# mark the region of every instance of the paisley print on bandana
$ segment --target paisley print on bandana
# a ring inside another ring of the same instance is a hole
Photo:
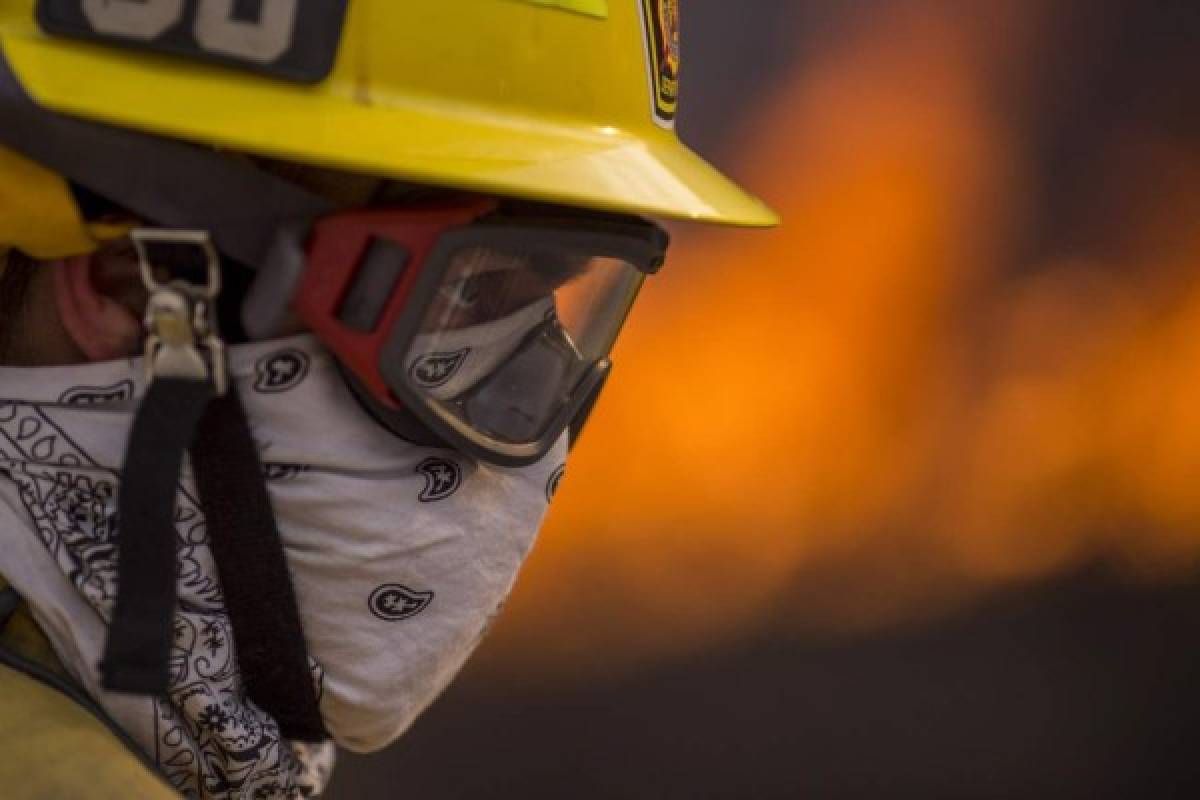
[[[230,347],[230,374],[240,391],[264,468],[298,603],[323,722],[336,744],[356,752],[378,751],[399,737],[456,675],[510,591],[548,506],[547,485],[567,454],[565,436],[545,460],[529,467],[499,469],[442,448],[418,446],[387,434],[358,406],[336,362],[310,335]],[[98,673],[115,599],[117,578],[119,473],[139,396],[144,393],[144,369],[138,359],[61,367],[0,367],[0,390],[21,400],[0,400],[0,573],[22,594],[67,669],[118,725],[127,731],[182,794],[197,800],[275,800],[318,796],[328,781],[335,747],[283,741],[274,720],[247,697],[202,512],[186,464],[178,484],[174,531],[179,582],[168,693],[158,698],[104,691]],[[129,383],[132,393],[106,391]]]
[[[154,699],[154,760],[173,787],[189,798],[250,798],[254,800],[290,800],[315,796],[322,790],[332,770],[333,745],[297,747],[281,739],[276,722],[247,699],[237,669],[232,634],[208,548],[204,518],[193,495],[180,486],[176,514],[180,600],[175,619],[168,697]],[[111,618],[116,593],[117,509],[118,474],[98,464],[36,405],[10,402],[0,404],[0,470],[14,482],[42,543],[74,586],[106,621]],[[313,677],[320,691],[322,669],[312,660]]]

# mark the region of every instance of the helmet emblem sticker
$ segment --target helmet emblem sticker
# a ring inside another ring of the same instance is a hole
[[[418,386],[429,389],[441,387],[450,381],[459,370],[471,352],[471,348],[465,348],[451,353],[434,353],[421,356],[413,365],[411,372],[412,377]]]
[[[368,606],[372,613],[381,620],[393,622],[409,619],[424,611],[431,603],[435,595],[434,592],[418,592],[399,584],[386,584],[377,588],[369,597]]]
[[[429,458],[421,462],[415,469],[426,478],[426,486],[419,496],[420,502],[429,503],[441,501],[453,495],[460,487],[462,483],[462,471],[458,464],[447,459],[439,458]]]
[[[681,55],[680,16],[679,0],[638,0],[641,6],[653,103],[653,114],[657,123],[664,127],[673,127],[677,112]]]
[[[263,393],[281,393],[294,388],[302,382],[308,373],[310,361],[308,355],[298,350],[290,349],[269,355],[258,361],[256,365],[257,378],[254,387],[256,391]]]
[[[69,388],[61,395],[59,402],[66,405],[89,406],[107,405],[132,400],[134,393],[134,383],[130,380],[124,380],[110,386],[102,387],[81,386]]]

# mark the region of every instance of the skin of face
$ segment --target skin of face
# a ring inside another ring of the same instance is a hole
[[[86,358],[64,326],[55,297],[54,276],[48,266],[39,264],[30,269],[27,282],[22,282],[20,289],[20,301],[1,322],[5,331],[3,346],[0,350],[0,363],[11,366],[37,366],[66,365],[87,362]],[[15,292],[17,288],[7,284],[0,291]],[[17,268],[6,265],[5,270]]]

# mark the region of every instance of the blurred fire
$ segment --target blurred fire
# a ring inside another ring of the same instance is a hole
[[[1156,577],[1194,567],[1200,557],[1200,497],[1190,482],[1200,471],[1200,282],[1194,277],[1200,238],[1200,167],[1195,150],[1132,128],[1094,169],[1112,204],[1088,243],[1021,249],[1035,216],[1028,201],[1035,170],[1018,124],[996,99],[1046,27],[1037,3],[954,10],[956,4],[913,2],[862,21],[813,58],[745,131],[746,178],[783,213],[787,225],[771,234],[683,229],[670,267],[652,283],[616,356],[615,378],[572,462],[550,522],[489,651],[491,666],[587,673],[688,652],[738,633],[789,626],[860,631],[948,609],[1001,582],[1045,576],[1098,556],[1118,557],[1138,574]]]

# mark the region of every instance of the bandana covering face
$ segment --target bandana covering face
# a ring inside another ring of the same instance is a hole
[[[324,722],[338,744],[357,752],[379,749],[398,737],[456,674],[510,590],[563,471],[565,439],[539,464],[518,470],[478,464],[452,451],[418,447],[384,433],[356,404],[332,360],[310,336],[232,348],[230,364],[267,472],[268,486],[292,573]],[[0,571],[25,598],[71,674],[147,752],[174,787],[188,797],[267,800],[317,796],[325,787],[333,764],[334,744],[306,745],[281,741],[277,724],[244,696],[230,627],[190,472],[185,468],[177,495],[179,594],[168,696],[152,698],[101,691],[97,671],[116,594],[119,470],[137,399],[144,390],[142,362],[133,360],[64,368],[0,368],[0,404]]]

